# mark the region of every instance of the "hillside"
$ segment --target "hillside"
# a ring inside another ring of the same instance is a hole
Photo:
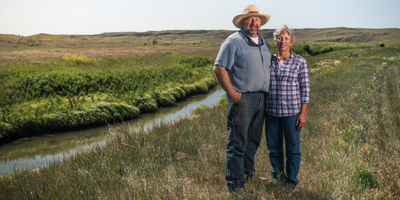
[[[82,35],[69,35],[68,37],[72,38],[105,42],[109,42],[111,41],[115,42],[124,40],[130,42],[148,42],[155,38],[161,42],[172,42],[177,43],[194,42],[198,42],[202,41],[206,43],[211,42],[222,42],[227,37],[235,31],[223,30],[188,30],[186,31],[160,31],[138,32],[114,33],[105,33],[97,35],[86,36]],[[325,29],[296,29],[295,32],[299,42],[307,42],[311,43],[318,42],[378,42],[395,41],[400,40],[400,29],[378,29],[332,28],[327,28]],[[268,40],[272,40],[274,30],[270,29],[264,29],[260,31],[261,35]]]
[[[63,47],[63,45],[71,45],[67,48],[73,47],[76,45],[80,47],[84,44],[90,45],[90,47],[105,47],[110,44],[117,45],[124,43],[145,43],[150,44],[154,38],[161,44],[192,43],[219,43],[223,42],[225,38],[236,31],[233,30],[168,30],[166,31],[130,32],[125,32],[105,33],[94,35],[60,35],[40,34],[27,37],[11,35],[0,34],[0,50],[18,50],[18,48],[35,47],[42,47],[46,48],[51,47]],[[340,42],[361,43],[378,43],[383,42],[387,43],[400,41],[400,29],[391,28],[389,29],[373,29],[351,28],[326,28],[322,29],[295,29],[298,43]],[[262,36],[266,38],[268,42],[272,42],[272,39],[274,30],[270,29],[264,29],[260,31]]]

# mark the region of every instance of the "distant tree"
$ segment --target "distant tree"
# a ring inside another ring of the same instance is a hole
[[[155,37],[152,41],[153,46],[154,45],[158,43],[158,41]]]

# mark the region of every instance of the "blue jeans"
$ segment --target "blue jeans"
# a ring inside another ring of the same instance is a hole
[[[226,172],[225,172],[227,184],[229,189],[234,190],[237,188],[244,188],[245,184],[244,174],[250,174],[255,172],[254,165],[254,158],[262,137],[262,133],[264,118],[264,105],[265,93],[259,92],[261,93],[243,93],[239,101],[233,104],[228,96],[227,135],[226,160]]]
[[[297,129],[296,125],[296,121],[298,114],[288,117],[277,117],[267,114],[265,116],[265,125],[267,142],[267,146],[270,152],[269,155],[270,161],[273,169],[272,174],[273,178],[278,179],[278,175],[284,172],[284,159],[283,142],[283,138],[285,139],[286,153],[286,181],[295,185],[299,183],[297,177],[300,165],[301,156],[300,149],[300,129]]]

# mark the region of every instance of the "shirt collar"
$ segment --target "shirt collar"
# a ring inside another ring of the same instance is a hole
[[[258,47],[263,45],[264,43],[260,34],[258,33],[257,32],[259,42],[258,44],[254,43],[254,41],[247,35],[243,29],[241,29],[240,31],[239,29],[239,33],[243,36],[241,37],[244,37],[246,41],[250,46],[254,46]]]
[[[293,51],[290,51],[291,53],[289,57],[286,58],[293,59],[294,59],[294,55]],[[276,53],[272,55],[272,58],[277,60],[277,53]]]

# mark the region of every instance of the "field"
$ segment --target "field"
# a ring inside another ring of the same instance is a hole
[[[162,46],[152,46],[154,47],[120,48],[97,49],[95,46],[87,49],[69,49],[65,51],[41,49],[30,51],[1,52],[2,56],[0,72],[0,110],[1,114],[0,131],[0,143],[11,141],[15,139],[32,136],[49,132],[109,123],[135,118],[139,113],[154,112],[158,107],[173,106],[176,101],[182,100],[191,95],[206,92],[217,83],[213,77],[213,72],[209,70],[212,66],[212,57],[201,52],[209,52],[209,46],[193,50],[189,47],[177,48],[166,48]]]
[[[246,187],[249,199],[398,199],[400,195],[400,155],[400,104],[399,82],[400,44],[393,40],[364,43],[325,42],[321,43],[300,43],[293,47],[294,51],[306,57],[309,64],[311,84],[311,93],[306,125],[301,134],[301,146],[302,158],[299,176],[300,184],[291,195],[283,195],[277,190],[267,189],[265,181],[258,180],[247,182]],[[0,199],[225,199],[243,199],[243,196],[224,192],[225,179],[224,175],[226,136],[226,106],[222,105],[214,108],[200,108],[193,115],[170,124],[161,125],[150,132],[133,133],[127,126],[112,126],[106,147],[78,154],[60,164],[55,164],[32,170],[25,170],[0,177]],[[102,77],[103,72],[116,81],[125,75],[141,73],[152,76],[152,69],[171,71],[171,77],[153,78],[155,83],[146,82],[131,91],[129,98],[117,97],[119,86],[113,88],[92,86],[94,92],[82,91],[81,96],[86,98],[81,108],[104,104],[137,105],[129,101],[139,97],[172,94],[172,90],[181,86],[193,87],[197,83],[211,84],[206,81],[212,79],[212,62],[218,51],[218,44],[170,45],[142,45],[128,43],[131,47],[112,47],[101,50],[94,48],[70,48],[61,52],[48,53],[55,50],[42,49],[31,52],[2,51],[2,58],[2,84],[13,87],[29,76],[42,78],[52,74],[58,79],[70,76],[73,80],[80,75]],[[32,94],[35,88],[28,92],[14,93],[20,95],[5,105],[12,109],[28,104],[48,104],[53,96],[45,93],[38,96]],[[256,170],[258,175],[268,179],[271,171],[266,145],[263,141],[256,156]],[[66,95],[78,97],[81,88],[72,86],[66,93],[56,93],[68,106]],[[82,60],[93,59],[85,64],[70,61],[73,54],[83,55]],[[114,94],[113,101],[92,102],[91,95],[103,99]],[[79,112],[71,103],[70,112]],[[184,73],[174,73],[175,67]],[[20,63],[14,64],[16,58],[21,58]],[[34,107],[30,115],[36,116]],[[6,92],[5,87],[0,92]]]

